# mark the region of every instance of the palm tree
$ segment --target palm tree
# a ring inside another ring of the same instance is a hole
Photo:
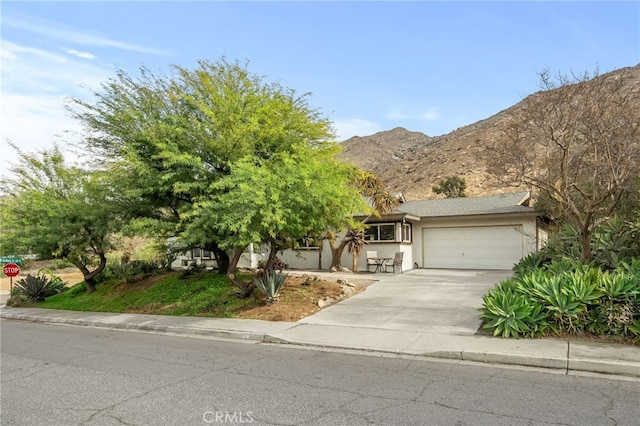
[[[357,272],[357,260],[358,256],[362,253],[367,242],[364,238],[365,235],[363,231],[358,229],[350,229],[344,239],[347,246],[348,252],[352,254],[353,261],[352,266],[352,270],[354,273]]]
[[[361,170],[356,170],[354,174],[353,183],[360,191],[363,197],[369,198],[372,208],[372,215],[379,217],[384,214],[391,213],[398,204],[398,198],[394,196],[386,190],[384,184],[380,178],[373,173]],[[339,245],[336,244],[336,232],[328,232],[327,237],[332,253],[332,260],[331,269],[339,269],[341,266],[341,259],[343,251],[347,244],[346,238],[341,241]],[[347,237],[353,229],[348,230]],[[356,267],[357,260],[353,260]],[[362,223],[366,222],[367,218]]]

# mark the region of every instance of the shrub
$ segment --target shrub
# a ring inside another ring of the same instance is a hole
[[[543,312],[540,306],[535,306],[529,303],[526,297],[518,292],[517,284],[512,280],[504,280],[497,285],[494,289],[489,290],[488,294],[483,297],[484,306],[480,309],[481,313],[481,319],[486,322],[482,329],[493,331],[494,336],[500,335],[505,338],[512,337],[518,337],[522,335],[537,335],[543,333],[546,328],[545,321],[547,314]],[[534,328],[530,327],[529,323],[533,324]]]
[[[608,269],[615,269],[623,263],[630,260],[640,258],[640,222],[625,219],[620,216],[615,216],[596,227],[592,236],[592,245],[593,255],[596,263]]]
[[[182,279],[186,278],[199,273],[206,271],[206,266],[203,264],[197,264],[195,261],[190,263],[189,267],[181,272],[180,277]]]
[[[631,338],[640,343],[640,258],[627,263],[622,262],[616,270],[603,272],[601,268],[566,260],[560,260],[502,282],[484,296],[481,318],[487,323],[482,327],[504,337],[519,336],[538,336],[549,332],[575,334],[585,332],[622,338]],[[530,307],[525,307],[525,300]]]
[[[273,264],[271,268],[272,271],[277,270],[281,271],[288,268],[288,266],[290,266],[280,259],[276,257]],[[267,263],[265,260],[261,260],[258,264],[258,269],[266,270],[267,268]]]
[[[29,274],[24,278],[16,282],[16,287],[18,294],[25,296],[30,301],[40,301],[45,300],[45,298],[59,293],[65,290],[66,286],[66,282],[62,281],[59,277],[50,277],[40,272],[38,275],[34,276]]]
[[[541,252],[533,252],[521,259],[512,269],[516,276],[521,276],[531,272],[543,266],[549,260],[548,257]]]
[[[107,267],[109,274],[116,277],[120,280],[126,283],[134,282],[162,271],[155,261],[137,260],[132,261],[125,262],[119,261],[113,261],[109,263]]]
[[[53,270],[51,271],[62,269],[71,268],[75,266],[72,263],[65,259],[55,259],[48,265],[48,269]]]
[[[278,300],[279,292],[285,281],[288,275],[272,271],[266,271],[262,277],[256,278],[254,279],[254,283],[259,290],[264,293],[267,297],[266,303],[269,304],[275,303]]]

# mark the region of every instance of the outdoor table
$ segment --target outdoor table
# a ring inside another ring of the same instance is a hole
[[[368,259],[374,261],[376,266],[374,272],[375,273],[380,271],[384,271],[384,267],[386,262],[391,261],[393,261],[393,258],[387,257],[374,257]]]

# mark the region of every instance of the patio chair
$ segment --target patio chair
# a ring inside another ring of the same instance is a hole
[[[371,272],[370,267],[373,266],[375,271],[378,266],[377,260],[374,258],[378,258],[377,251],[367,251],[366,254],[367,262],[366,266],[368,272]]]
[[[385,266],[385,272],[388,272],[388,268],[392,266],[392,272],[395,273],[396,268],[399,268],[401,274],[403,272],[402,270],[403,256],[404,252],[396,252],[394,258],[393,263],[387,264]]]

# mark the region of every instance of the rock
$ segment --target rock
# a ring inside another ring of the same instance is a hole
[[[329,272],[333,273],[337,272],[337,270],[335,266],[332,266],[329,270]]]
[[[320,299],[319,301],[318,299],[317,305],[319,308],[323,308],[327,306],[327,305],[324,300]]]
[[[349,295],[350,297],[353,293],[353,289],[351,287],[345,286],[341,286],[341,294],[348,297]]]
[[[351,272],[351,270],[345,267],[343,267],[339,270],[342,272],[347,272],[345,273]]]

